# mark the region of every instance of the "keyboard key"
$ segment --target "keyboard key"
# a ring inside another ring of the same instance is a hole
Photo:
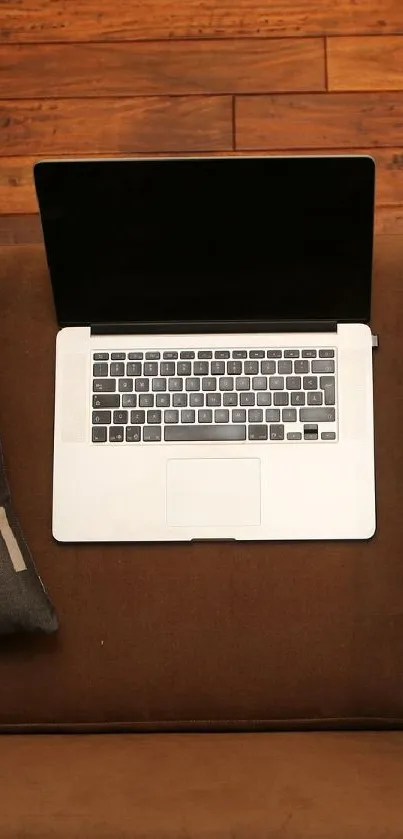
[[[297,420],[297,412],[295,408],[287,408],[282,410],[282,422],[296,422]]]
[[[237,406],[238,402],[238,394],[236,393],[224,393],[223,398],[223,405],[228,407],[232,407]]]
[[[135,411],[131,411],[130,417],[130,421],[132,425],[136,425],[143,424],[145,421],[145,411],[143,410],[133,410]]]
[[[92,425],[101,424],[111,424],[111,411],[93,411],[92,416]]]
[[[155,392],[162,392],[166,391],[167,386],[167,382],[166,378],[156,377],[152,379],[152,390]]]
[[[165,351],[163,354],[163,359],[168,360],[176,360],[178,357],[178,352],[176,351]]]
[[[195,352],[193,351],[181,351],[180,354],[180,358],[183,359],[189,359],[191,360],[195,358]]]
[[[107,377],[108,375],[108,364],[106,363],[94,363],[93,366],[93,376],[96,377]]]
[[[144,364],[144,368],[143,370],[144,376],[158,376],[158,363],[151,361],[145,361]],[[161,363],[161,368],[168,364],[168,363]],[[173,365],[174,370],[173,371],[174,373],[175,367],[174,363],[169,363]],[[164,375],[163,370],[161,370],[161,374]]]
[[[186,391],[199,391],[201,386],[201,382],[200,378],[192,377],[188,377],[190,378],[186,378],[185,383]]]
[[[269,388],[272,390],[283,390],[284,388],[284,377],[274,376],[273,377],[269,377]]]
[[[150,352],[146,352],[145,359],[151,361],[155,361],[160,359],[160,352],[158,351],[148,351]]]
[[[136,392],[148,392],[149,390],[149,379],[147,378],[139,378],[135,380],[135,388]]]
[[[159,408],[165,408],[170,406],[170,398],[171,400],[170,394],[165,394],[167,393],[162,394],[158,393],[156,397],[156,407]]]
[[[311,391],[313,392],[308,392],[307,397],[307,404],[310,405],[322,405],[323,401],[323,396],[321,392],[319,391]]]
[[[159,410],[148,410],[147,413],[147,423],[150,424],[160,424],[161,422],[161,411]]]
[[[228,359],[230,356],[230,352],[227,350],[216,350],[214,354],[215,359]]]
[[[284,426],[282,425],[270,425],[270,440],[274,441],[283,440],[284,440]]]
[[[202,379],[202,389],[204,392],[209,391],[215,391],[217,387],[217,382],[216,378],[212,377],[206,377]]]
[[[174,393],[172,399],[172,404],[174,408],[187,408],[188,398],[187,393]]]
[[[301,388],[301,377],[297,376],[291,376],[287,377],[286,382],[287,389],[292,390],[300,390]]]
[[[128,359],[137,361],[143,359],[143,352],[135,351],[137,352],[129,352],[128,355]]]
[[[126,366],[126,375],[129,376],[140,376],[142,372],[142,366],[140,362],[128,362]]]
[[[164,422],[167,424],[178,423],[179,421],[179,411],[177,410],[165,410],[164,415]]]
[[[300,408],[300,421],[308,423],[327,422],[335,422],[335,409],[330,407],[315,407],[311,408]]]
[[[250,409],[248,412],[248,422],[251,423],[262,423],[263,421],[263,410],[261,409],[257,409],[253,408],[255,409]]]
[[[171,391],[182,391],[183,389],[183,380],[184,379],[175,377],[176,378],[169,378],[168,381],[168,390]]]
[[[113,413],[113,421],[115,425],[122,424],[126,424],[128,421],[128,411],[126,410],[115,410]]]
[[[220,407],[221,405],[221,393],[217,393],[213,392],[215,393],[208,393],[206,399],[206,403],[207,407]]]
[[[302,358],[316,358],[317,356],[317,351],[314,349],[306,349],[301,352]]]
[[[284,358],[287,359],[292,359],[299,358],[301,352],[297,349],[290,349],[284,351]]]
[[[274,375],[276,372],[276,362],[274,361],[262,361],[261,364],[261,373],[264,375]]]
[[[93,379],[93,391],[98,393],[101,392],[114,392],[116,389],[116,379]]]
[[[302,433],[300,432],[288,432],[286,436],[288,438],[286,439],[292,441],[301,440],[302,438]]]
[[[265,357],[265,353],[264,350],[250,350],[249,355],[250,359],[261,359]]]
[[[309,376],[303,378],[303,388],[306,390],[317,390],[318,385],[318,381],[316,376]]]
[[[97,352],[99,353],[94,353],[93,358],[94,361],[105,361],[109,360],[109,353],[101,352]]]
[[[284,392],[275,392],[274,395],[273,400],[273,404],[276,406],[287,406],[289,403],[289,397],[288,393]]]
[[[134,394],[124,394],[122,397],[122,407],[125,408],[132,408],[136,407],[137,401],[137,396]]]
[[[267,440],[268,436],[268,430],[267,425],[250,425],[248,429],[248,440]]]
[[[322,432],[321,435],[321,439],[329,441],[330,440],[335,440],[336,438],[336,433],[334,432]]]
[[[242,377],[237,377],[235,381],[235,386],[237,391],[241,391],[250,390],[250,379],[249,377],[241,376]]]
[[[323,359],[323,360],[312,361],[312,373],[334,373],[335,369],[335,365],[334,360]]]
[[[242,373],[242,363],[238,361],[228,361],[227,364],[227,372],[228,376],[232,376],[239,375]]]
[[[255,394],[250,392],[241,392],[240,397],[240,406],[246,407],[247,406],[254,406],[255,404]]]
[[[120,362],[110,363],[110,375],[113,376],[124,376],[125,365]],[[113,353],[112,356],[113,358]]]
[[[266,391],[267,389],[267,377],[265,376],[257,376],[252,378],[252,386],[253,390],[258,391],[256,390]]]
[[[249,376],[253,376],[257,374],[259,371],[259,365],[257,361],[245,361],[244,366],[244,374]]]
[[[209,366],[208,362],[204,361],[195,361],[194,364],[194,369],[193,371],[195,376],[207,376],[209,372]]]
[[[177,370],[178,376],[190,376],[192,371],[192,366],[190,361],[180,361],[177,365]],[[175,372],[174,370],[173,373]]]
[[[203,426],[193,425],[164,427],[164,439],[169,442],[182,441],[192,442],[201,441],[237,441],[246,439],[246,426],[238,426],[222,424],[224,425],[205,425]]]
[[[219,387],[221,391],[233,391],[234,389],[234,381],[233,377],[229,376],[224,376],[226,377],[221,377],[219,380]]]
[[[237,423],[241,423],[246,422],[246,410],[242,409],[234,409],[232,412],[232,422]]]
[[[195,421],[195,411],[190,409],[186,409],[181,411],[181,423],[194,423]]]
[[[325,405],[335,405],[335,378],[322,376],[320,379],[320,386],[324,391],[325,400]]]
[[[118,384],[118,390],[123,393],[126,392],[132,392],[133,390],[133,379],[125,378],[123,379],[119,379]]]
[[[280,420],[280,410],[276,409],[267,409],[266,412],[265,418],[267,423],[274,422],[279,422]]]
[[[166,376],[175,376],[175,363],[170,361],[166,362],[161,362],[160,367],[160,375],[165,377]],[[189,374],[191,371],[191,365],[188,361],[187,365],[189,368]],[[146,375],[146,369],[145,372]]]
[[[213,361],[211,364],[211,374],[215,376],[220,376],[225,374],[225,362],[223,361]]]
[[[309,373],[309,361],[305,360],[299,360],[294,362],[294,373],[297,374],[305,374]]]
[[[304,440],[317,440],[318,438],[318,426],[314,424],[304,425]]]
[[[191,393],[189,403],[191,408],[192,407],[203,407],[204,405],[204,394],[202,393]]]
[[[271,393],[267,392],[257,393],[257,405],[260,406],[270,406],[272,402],[272,398]]]
[[[107,394],[93,395],[93,408],[116,408],[120,406],[120,396],[116,394],[111,395]]]
[[[282,375],[288,375],[292,373],[292,362],[290,361],[279,361],[278,364],[278,373]]]
[[[116,427],[112,426],[109,430],[109,441],[112,442],[123,442],[124,438],[124,430],[122,426],[118,426]]]
[[[204,409],[198,411],[198,419],[199,423],[211,423],[212,421],[212,410],[208,410]]]
[[[199,351],[198,354],[198,359],[211,359],[213,355],[212,352],[213,351]]]
[[[234,350],[232,354],[233,359],[245,359],[247,356],[247,351],[245,350]]]
[[[157,426],[144,426],[143,431],[143,442],[157,442],[161,441],[161,427]]]
[[[229,421],[229,410],[227,409],[217,409],[214,413],[214,421],[217,423],[228,423]]]
[[[111,359],[115,361],[118,361],[125,360],[126,356],[126,353],[124,352],[113,352],[111,355]]]
[[[293,392],[291,395],[291,405],[296,406],[298,405],[301,406],[305,405],[305,401],[306,397],[304,392]]]
[[[282,351],[280,350],[267,350],[267,358],[272,359],[277,359],[282,358]]]
[[[126,431],[126,442],[140,442],[141,438],[141,426],[127,426]]]
[[[332,349],[322,349],[320,350],[319,351],[319,358],[334,358],[336,352]],[[324,432],[327,433],[329,432]]]
[[[107,438],[107,428],[104,426],[97,426],[92,428],[92,443],[101,443],[106,442]]]

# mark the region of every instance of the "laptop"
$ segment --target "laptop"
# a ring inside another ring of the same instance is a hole
[[[278,157],[216,157],[42,161],[35,165],[35,181],[57,318],[54,444],[53,533],[59,542],[132,541],[369,539],[375,532],[375,494],[372,373],[371,295],[374,201],[374,161],[364,156]]]

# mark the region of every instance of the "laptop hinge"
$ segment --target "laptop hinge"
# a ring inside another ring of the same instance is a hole
[[[295,321],[289,320],[265,321],[212,321],[144,322],[138,323],[134,322],[104,323],[91,324],[91,335],[134,334],[178,334],[201,333],[205,334],[214,333],[243,333],[248,332],[252,333],[314,332],[337,332],[337,320],[299,320]]]

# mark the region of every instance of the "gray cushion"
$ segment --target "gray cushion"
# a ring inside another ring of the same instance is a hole
[[[0,445],[0,635],[23,631],[41,631],[47,633],[54,633],[58,626],[56,614],[37,572],[31,555],[12,507],[9,489],[5,473],[2,453]]]

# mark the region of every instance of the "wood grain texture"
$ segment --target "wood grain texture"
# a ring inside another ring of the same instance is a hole
[[[403,90],[403,36],[328,38],[327,45],[328,84],[329,90],[340,91]]]
[[[389,147],[394,147],[402,136],[403,116],[403,92],[390,93],[341,93],[270,96],[250,96],[238,97],[236,103],[236,148],[241,149],[279,150],[335,148],[339,149]]]
[[[242,40],[214,41],[100,44],[0,46],[0,98],[103,96],[114,96],[253,92],[257,93],[287,91],[317,91],[326,89],[324,39],[246,39]]]
[[[403,33],[403,5],[401,0],[321,0],[313,4],[305,0],[239,0],[235,3],[230,0],[176,0],[144,0],[132,3],[126,0],[38,0],[3,0],[1,11],[1,39],[5,42],[60,42],[148,39],[217,37],[293,36],[310,35]]]
[[[5,154],[19,155],[100,154],[112,154],[117,152],[130,154],[142,151],[205,151],[230,149],[232,144],[232,102],[230,97],[201,97],[106,98],[102,99],[22,100],[0,100],[1,151]]]
[[[30,214],[38,211],[32,173],[34,164],[38,158],[37,156],[13,157],[0,157],[0,214]],[[394,206],[403,205],[403,146],[399,148],[373,149],[352,148],[348,152],[354,154],[371,154],[375,159],[377,168],[376,185],[377,196],[376,201],[378,206]],[[323,148],[318,153],[338,154],[339,150]],[[229,150],[223,154],[233,154]],[[256,152],[245,152],[252,155]],[[177,154],[187,154],[185,151]],[[289,155],[294,152],[284,152]],[[59,159],[65,155],[58,155]],[[214,156],[221,153],[213,153]]]

